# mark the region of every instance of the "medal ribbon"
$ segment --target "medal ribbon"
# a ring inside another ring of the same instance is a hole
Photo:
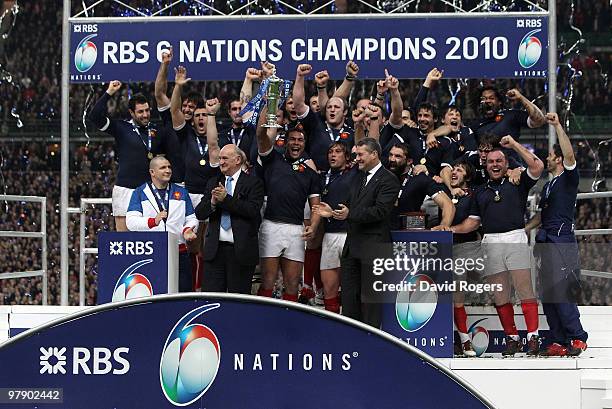
[[[148,183],[151,190],[152,190],[160,211],[168,210],[169,206],[169,193],[170,187],[169,185],[167,189],[164,189],[164,197],[162,198],[159,190],[152,183]]]

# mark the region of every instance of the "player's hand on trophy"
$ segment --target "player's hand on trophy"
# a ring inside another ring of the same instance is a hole
[[[162,220],[166,220],[168,215],[168,214],[166,210],[163,210],[157,214],[155,218],[155,223],[157,227],[161,222]]]
[[[301,77],[305,77],[309,75],[310,74],[312,70],[312,66],[308,64],[299,64],[297,68],[297,75]]]
[[[355,62],[351,61],[349,61],[346,66],[346,73],[347,75],[352,77],[356,77],[359,71],[359,67]]]
[[[328,72],[324,70],[317,73],[316,73],[315,77],[315,81],[317,88],[321,88],[326,87],[328,82],[330,78]]]
[[[246,71],[245,75],[245,79],[247,80],[254,81],[260,81],[263,75],[262,71],[255,68],[248,68]]]
[[[272,76],[275,72],[275,66],[274,64],[267,61],[262,61],[261,64],[261,68],[262,66],[261,72],[263,76],[263,78],[266,78]]]
[[[121,82],[117,80],[112,80],[114,81],[110,81],[106,92],[111,96],[113,95],[121,88],[122,84]]]
[[[191,78],[187,78],[187,71],[185,67],[183,66],[178,66],[175,70],[175,84],[181,86],[185,84],[191,80]]]
[[[207,112],[216,115],[220,108],[220,103],[218,99],[217,98],[207,99],[206,104]]]
[[[161,54],[162,59],[162,63],[165,65],[169,65],[173,58],[173,49],[171,46],[166,50],[162,51],[162,56]]]

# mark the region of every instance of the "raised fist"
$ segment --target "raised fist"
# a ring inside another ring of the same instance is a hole
[[[349,61],[346,66],[346,74],[351,76],[356,77],[359,71],[359,67],[355,62],[351,61]]]
[[[161,54],[163,64],[167,65],[172,61],[173,55],[173,49],[174,48],[170,47],[166,50],[162,51],[162,56]]]
[[[263,74],[262,71],[255,68],[248,68],[245,74],[245,78],[249,80],[254,81],[260,80]]]
[[[330,77],[329,76],[328,72],[325,70],[318,72],[315,76],[315,82],[318,88],[319,87],[326,87]]]
[[[267,61],[262,61],[261,64],[262,69],[261,70],[261,74],[262,72],[264,78],[271,76],[275,73],[275,65]]]
[[[112,80],[114,81],[110,81],[106,92],[110,95],[112,96],[113,95],[121,88],[122,84],[121,82],[117,80]]]
[[[520,91],[518,89],[514,88],[508,91],[507,90],[506,96],[511,102],[515,102],[521,99],[522,95]]]
[[[553,125],[555,126],[560,124],[558,114],[556,113],[552,113],[552,112],[546,114],[546,119],[548,123],[548,124]]]
[[[312,70],[312,66],[308,64],[299,64],[297,68],[297,75],[301,77],[305,77],[309,75],[310,74]]]
[[[208,112],[212,114],[217,114],[217,111],[218,113],[220,107],[220,103],[218,99],[216,98],[211,98],[213,99],[208,99],[206,102],[206,107]]]

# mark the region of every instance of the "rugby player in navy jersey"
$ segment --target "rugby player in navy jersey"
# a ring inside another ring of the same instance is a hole
[[[558,143],[553,146],[547,158],[547,168],[553,178],[543,186],[539,207],[541,211],[525,226],[528,231],[538,226],[536,252],[541,260],[540,274],[542,290],[542,306],[551,332],[551,343],[541,355],[548,356],[576,356],[588,348],[586,343],[588,336],[580,323],[580,316],[573,291],[579,288],[580,274],[579,252],[574,233],[574,212],[579,183],[579,175],[573,150],[569,138],[563,129],[555,112],[546,115],[548,123],[554,127],[558,138]]]
[[[506,348],[501,354],[512,355],[522,350],[514,319],[514,310],[511,301],[511,281],[520,300],[527,328],[528,355],[535,355],[539,354],[538,311],[537,301],[532,287],[530,267],[530,250],[525,232],[525,222],[524,217],[529,190],[535,185],[543,170],[543,163],[533,154],[507,134],[501,140],[501,147],[514,150],[524,160],[528,167],[521,175],[519,184],[515,185],[509,182],[507,177],[508,159],[502,150],[495,149],[488,153],[486,164],[489,181],[475,192],[475,196],[469,217],[459,224],[450,228],[455,233],[468,233],[476,230],[482,224],[483,237],[482,246],[486,257],[484,274],[490,284],[495,286],[493,293],[496,309],[506,336]]]
[[[321,204],[316,208],[316,212],[326,219],[322,223],[324,232],[320,265],[324,294],[324,305],[326,310],[338,313],[340,312],[340,299],[338,292],[340,285],[342,251],[346,240],[348,224],[346,220],[339,220],[333,217],[333,210],[340,210],[340,204],[348,203],[351,186],[358,182],[358,166],[350,166],[350,152],[345,144],[336,141],[328,150],[329,171],[321,174]]]
[[[107,105],[109,100],[122,86],[120,81],[115,80],[110,82],[106,91],[96,103],[88,115],[88,119],[100,130],[109,134],[114,137],[116,156],[119,166],[116,182],[112,194],[112,202],[113,214],[117,231],[127,231],[126,214],[133,190],[149,180],[149,161],[157,155],[166,151],[165,145],[167,137],[163,132],[159,132],[150,121],[150,107],[147,98],[141,94],[134,94],[128,103],[128,109],[131,119],[127,120],[110,119],[107,115]]]
[[[173,58],[173,51],[171,46],[169,49],[162,52],[162,58],[155,82],[155,96],[157,107],[168,141],[167,157],[170,161],[173,169],[172,178],[172,183],[184,183],[185,174],[184,153],[184,147],[180,142],[172,126],[172,119],[170,111],[170,99],[167,95],[167,86],[168,68]],[[181,109],[187,122],[191,121],[195,107],[204,104],[204,100],[200,94],[196,92],[189,92],[183,99]]]
[[[515,88],[507,91],[506,96],[510,102],[514,104],[520,102],[525,110],[510,108],[512,109],[502,109],[502,97],[499,91],[495,87],[487,86],[482,89],[480,96],[480,103],[478,110],[480,113],[480,117],[473,120],[469,125],[476,135],[477,141],[485,133],[492,133],[499,136],[510,135],[517,141],[520,137],[520,130],[522,127],[537,128],[543,126],[546,122],[544,115],[538,107],[521,94],[519,90]]]
[[[349,61],[346,66],[346,73],[345,78],[339,87],[334,91],[333,96],[340,98],[346,101],[349,97],[354,81],[357,77],[359,70],[359,66],[352,61]],[[320,109],[314,112],[321,112],[322,108],[326,107],[329,100],[329,96],[327,92],[327,88],[330,77],[327,71],[323,70],[315,74],[314,80],[317,90],[317,101]],[[325,119],[325,114],[321,118]]]
[[[325,106],[325,119],[319,114],[311,111],[305,100],[304,78],[312,72],[312,67],[307,64],[302,64],[297,67],[297,73],[293,91],[293,103],[298,117],[303,125],[307,140],[307,152],[313,160],[318,170],[326,172],[329,166],[327,159],[327,152],[332,143],[339,141],[347,144],[350,150],[354,144],[354,131],[346,122],[347,107],[345,100],[336,96],[332,96],[327,102]]]
[[[451,171],[451,187],[455,190],[460,190],[465,194],[452,196],[452,202],[455,208],[455,214],[451,225],[457,225],[464,221],[468,216],[474,199],[473,190],[468,186],[475,174],[474,168],[468,161],[462,160],[455,163]],[[464,304],[465,300],[465,292],[459,289],[453,293],[453,316],[455,325],[459,335],[460,345],[458,349],[460,353],[468,357],[477,356],[471,344],[467,328],[467,315]],[[453,235],[453,245],[452,252],[454,260],[472,260],[475,262],[482,257],[480,242],[480,234],[476,231],[463,234],[457,233]],[[460,274],[456,273],[455,281],[467,281],[467,272]],[[435,230],[447,230],[442,227]]]
[[[219,148],[216,128],[215,115],[219,108],[218,100],[212,101],[210,107],[215,109],[210,113],[205,105],[196,106],[191,121],[187,122],[181,108],[181,96],[183,86],[190,80],[187,76],[187,70],[180,65],[175,71],[175,85],[171,99],[171,111],[173,127],[184,150],[185,174],[185,185],[195,208],[203,197],[209,178],[219,176]],[[201,277],[202,261],[202,246],[207,224],[202,221],[199,225],[197,234],[198,238],[189,244],[189,249],[192,255],[192,265],[195,271],[194,276]],[[209,135],[207,130],[214,127],[214,133]]]
[[[424,173],[414,175],[414,167],[408,146],[404,144],[397,144],[392,147],[389,153],[388,162],[388,168],[398,179],[401,185],[396,201],[391,214],[390,226],[393,231],[401,229],[400,214],[414,212],[420,212],[426,196],[429,196],[442,211],[441,227],[450,227],[452,222],[455,210],[451,200],[445,192],[444,185],[437,183],[429,176]]]
[[[274,149],[273,142],[277,129],[263,127],[267,113],[265,106],[260,115],[257,130],[257,141],[259,154],[262,165],[267,199],[263,222],[260,229],[259,241],[261,262],[262,280],[258,295],[271,297],[276,280],[279,266],[283,276],[284,286],[283,300],[298,301],[298,288],[304,260],[305,246],[304,242],[313,238],[318,227],[320,218],[318,214],[312,214],[309,226],[303,227],[304,209],[307,200],[311,207],[320,203],[319,177],[312,162],[304,156],[306,138],[302,131],[290,128],[286,133],[287,137],[286,151],[284,155]]]

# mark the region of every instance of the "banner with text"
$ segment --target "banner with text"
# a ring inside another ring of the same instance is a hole
[[[287,79],[294,79],[297,64],[308,63],[313,65],[313,73],[326,69],[332,78],[343,78],[346,61],[353,60],[360,65],[359,78],[383,78],[385,67],[397,78],[424,78],[432,67],[443,69],[446,78],[513,78],[522,77],[541,78],[547,75],[547,42],[548,22],[546,16],[537,14],[529,18],[503,15],[482,17],[466,15],[425,18],[421,16],[352,16],[321,18],[250,16],[246,19],[242,17],[204,18],[193,20],[162,20],[133,18],[108,22],[97,22],[93,19],[73,19],[70,24],[71,40],[70,80],[74,83],[105,82],[116,79],[123,81],[154,81],[164,51],[173,46],[174,56],[172,66],[185,65],[192,80],[243,80],[247,67],[259,67],[259,61],[272,61],[277,67],[277,76]]]
[[[36,328],[0,345],[0,406],[31,407],[40,404],[51,404],[53,408],[124,409],[186,407],[196,409],[344,408],[422,408],[484,409],[493,407],[485,399],[442,365],[393,337],[340,316],[322,312],[298,304],[264,299],[260,297],[226,295],[213,297],[192,294],[173,296],[155,296],[144,300],[110,304],[69,316],[41,328]]]

